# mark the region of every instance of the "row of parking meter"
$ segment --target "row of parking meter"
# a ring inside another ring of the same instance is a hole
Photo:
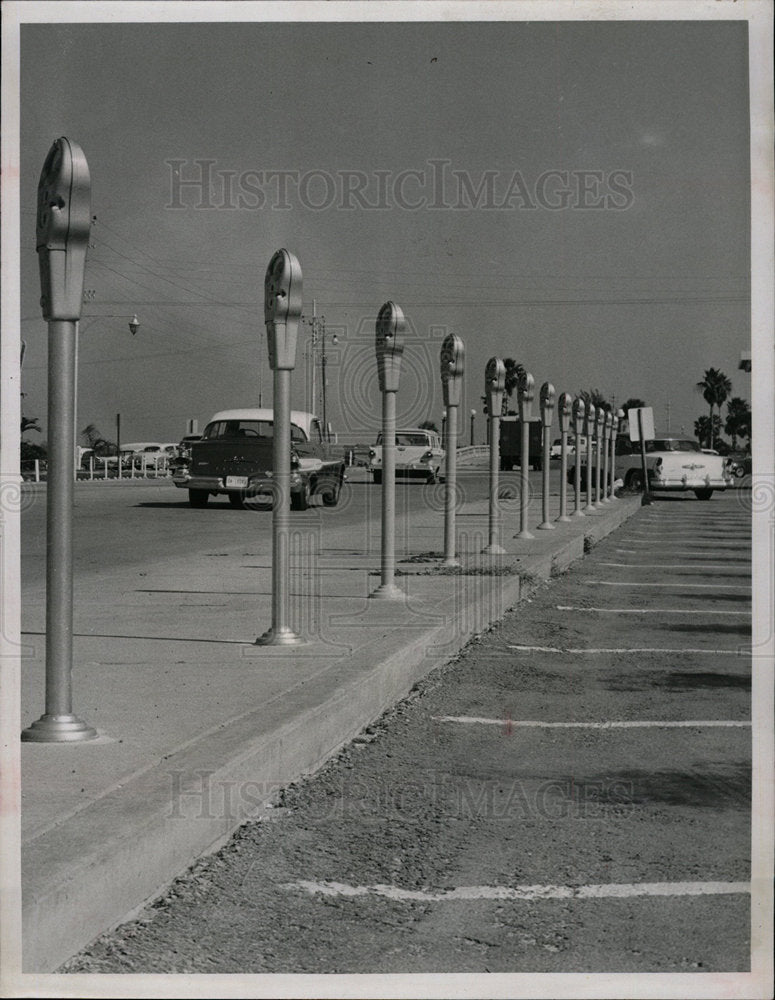
[[[36,248],[39,255],[42,313],[48,324],[49,373],[48,382],[49,469],[47,499],[46,645],[46,690],[44,715],[22,732],[23,741],[76,742],[96,738],[97,731],[72,713],[73,609],[72,564],[72,531],[76,323],[80,317],[91,218],[89,169],[81,148],[64,137],[53,143],[44,164],[38,188]],[[298,259],[285,248],[274,254],[265,273],[264,316],[274,391],[272,586],[272,626],[255,641],[257,645],[294,646],[304,641],[290,626],[290,394],[302,305],[302,272]],[[558,401],[561,442],[560,522],[567,521],[567,444],[571,417],[577,441],[575,471],[575,516],[580,516],[613,497],[615,442],[623,410],[614,415],[563,392]],[[396,396],[399,386],[406,322],[401,308],[390,300],[383,305],[376,320],[375,346],[382,405],[382,440],[383,444],[381,582],[370,597],[394,599],[406,596],[395,583],[395,454]],[[446,477],[445,482],[444,566],[458,566],[455,533],[457,422],[464,372],[464,344],[460,337],[449,333],[441,347],[441,377],[445,410]],[[489,540],[484,553],[502,554],[498,503],[499,425],[505,389],[505,363],[493,356],[485,368],[485,393],[488,403],[490,454]],[[529,492],[529,425],[534,397],[534,377],[527,372],[518,387],[518,406],[522,429],[519,539],[533,538],[527,527]],[[546,381],[539,392],[543,439],[543,497],[541,530],[553,529],[549,516],[550,434],[555,403],[554,385]],[[579,444],[583,432],[587,434],[586,507],[581,511]],[[592,489],[592,437],[597,443],[596,501]]]

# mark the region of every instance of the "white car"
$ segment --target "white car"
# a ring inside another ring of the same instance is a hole
[[[395,472],[397,477],[421,478],[430,483],[437,482],[445,459],[445,452],[441,445],[441,440],[437,432],[421,428],[410,428],[396,430]],[[382,434],[379,433],[376,444],[369,451],[369,470],[372,474],[374,483],[378,484],[382,483]]]
[[[682,438],[659,438],[645,443],[649,491],[693,492],[699,500],[708,500],[714,491],[723,491],[732,485],[732,462],[718,455],[703,451],[695,440]],[[617,438],[615,476],[623,480],[625,488],[638,489],[642,484],[642,462],[639,442],[631,442],[624,434]]]

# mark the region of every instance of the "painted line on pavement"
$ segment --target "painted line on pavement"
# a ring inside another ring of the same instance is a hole
[[[644,568],[658,570],[680,570],[695,569],[699,572],[704,572],[707,570],[727,570],[731,567],[726,563],[722,564],[704,563],[697,567],[688,566],[684,563],[674,564],[656,564],[601,562],[598,565],[609,567],[622,568]]]
[[[494,886],[462,886],[447,890],[411,890],[384,884],[354,886],[338,882],[300,880],[285,884],[283,888],[330,896],[358,897],[373,895],[395,900],[438,902],[481,900],[597,899],[604,898],[618,898],[750,894],[750,882],[679,882],[570,885]]]
[[[630,609],[590,607],[557,605],[555,610],[568,611],[625,614],[694,614],[715,617],[719,615],[742,616],[750,618],[752,612],[746,611],[738,611],[694,609]]]
[[[665,728],[722,727],[749,727],[753,724],[749,721],[729,720],[682,720],[668,721],[642,720],[562,722],[522,720],[475,717],[433,716],[433,721],[467,724],[494,725],[512,728],[587,728],[594,729]]]
[[[564,654],[623,654],[648,653],[671,654],[705,654],[743,656],[741,649],[685,648],[632,647],[626,648],[573,648],[509,644],[506,648],[521,652],[534,652]]]
[[[623,587],[655,587],[691,589],[742,590],[751,591],[751,586],[735,585],[690,583],[659,583],[624,581],[610,581],[590,579],[583,580],[584,584]]]

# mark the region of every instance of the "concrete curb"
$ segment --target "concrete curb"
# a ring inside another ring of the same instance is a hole
[[[407,694],[415,682],[448,660],[474,636],[498,620],[521,599],[536,579],[547,580],[583,557],[586,548],[612,532],[641,508],[640,497],[620,499],[583,523],[584,531],[566,539],[558,532],[541,554],[521,556],[518,575],[420,577],[416,606],[448,615],[443,622],[407,625],[401,607],[371,603],[368,624],[378,629],[348,657],[329,657],[328,664],[301,684],[292,683],[276,698],[211,731],[104,794],[23,845],[23,923],[25,972],[51,972],[100,934],[119,923],[154,896],[201,855],[219,847],[243,821],[260,817],[281,787],[317,769],[360,730]],[[278,666],[296,655],[292,648],[276,652]]]

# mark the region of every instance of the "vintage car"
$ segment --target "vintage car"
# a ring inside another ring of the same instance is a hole
[[[226,495],[233,507],[240,508],[254,502],[271,501],[272,492],[273,436],[274,416],[272,408],[224,410],[215,414],[205,428],[200,439],[188,442],[187,459],[176,464],[172,477],[175,486],[188,490],[190,504],[195,507],[205,507],[211,495]],[[335,455],[333,447],[324,437],[320,420],[313,414],[301,411],[291,411],[291,508],[297,510],[306,510],[315,495],[319,495],[326,506],[335,506],[338,502],[344,475],[344,461],[339,448]]]
[[[437,482],[445,459],[445,452],[441,445],[441,441],[437,432],[422,428],[396,429],[395,477],[421,478],[430,483]],[[374,483],[378,484],[382,483],[382,434],[380,433],[375,444],[369,451],[369,460],[368,469],[372,474]]]
[[[732,463],[721,456],[707,453],[692,439],[666,437],[645,442],[646,462],[650,491],[692,491],[699,500],[708,500],[714,491],[723,491],[732,485]],[[642,487],[642,462],[639,442],[631,442],[626,435],[619,435],[616,444],[615,476],[623,480],[625,488],[636,489]]]

